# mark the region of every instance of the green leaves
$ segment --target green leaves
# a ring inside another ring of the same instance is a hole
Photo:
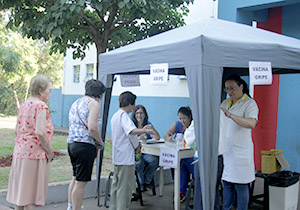
[[[62,31],[61,28],[56,28],[53,32],[54,36],[56,36],[57,37],[62,35]]]
[[[102,11],[102,5],[100,3],[96,3],[95,5],[94,3],[94,8],[99,11]]]
[[[72,13],[76,8],[77,5],[76,4],[72,4],[69,8]]]
[[[124,3],[126,2],[121,1],[118,3],[118,7],[121,9],[124,8],[126,4]]]
[[[65,53],[67,48],[71,47],[75,49],[74,58],[84,58],[84,48],[90,43],[96,44],[98,54],[141,39],[175,28],[184,24],[183,16],[187,14],[187,10],[183,3],[190,3],[194,0],[105,0],[53,0],[55,1],[43,0],[34,1],[28,0],[4,0],[6,3],[6,7],[13,6],[10,25],[20,27],[25,35],[34,39],[44,38],[46,40],[54,40],[50,52],[61,52]]]
[[[52,43],[41,40],[34,41],[30,38],[22,37],[20,33],[20,28],[15,28],[12,30],[5,28],[3,21],[0,18],[0,113],[4,113],[9,114],[16,113],[16,103],[12,93],[15,92],[19,101],[22,102],[25,96],[25,91],[28,87],[29,81],[33,75],[39,73],[48,75],[52,79],[54,87],[61,87],[62,81],[63,55],[56,53],[50,56],[50,54]],[[58,35],[63,33],[58,27],[53,30]],[[31,34],[35,36],[40,36],[41,32],[39,33],[36,32]],[[5,93],[11,93],[7,96],[2,94]],[[39,29],[39,26],[35,27]]]

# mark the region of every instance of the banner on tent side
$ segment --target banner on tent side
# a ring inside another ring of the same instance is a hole
[[[123,87],[127,87],[140,86],[140,79],[139,75],[120,75],[121,86]]]
[[[249,64],[249,68],[250,84],[253,85],[268,85],[272,84],[272,71],[271,62],[262,62],[250,61]]]
[[[150,72],[151,84],[156,85],[163,85],[167,84],[168,78],[168,63],[161,63],[157,64],[151,64],[150,67]]]
[[[161,149],[160,151],[159,166],[161,166],[173,168],[177,168],[177,151],[175,150],[171,150]]]

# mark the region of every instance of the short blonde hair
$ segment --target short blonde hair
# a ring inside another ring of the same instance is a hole
[[[31,95],[34,96],[35,96],[39,95],[39,91],[43,91],[47,89],[51,82],[51,80],[48,76],[44,75],[37,75],[33,77],[30,82],[30,86],[29,90]]]

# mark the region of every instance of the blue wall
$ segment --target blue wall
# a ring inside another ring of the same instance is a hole
[[[296,4],[283,7],[282,29],[282,34],[300,39],[300,14],[299,16],[300,8],[300,3]]]
[[[171,126],[173,122],[177,121],[177,112],[180,106],[189,106],[190,102],[189,98],[183,97],[146,97],[138,96],[135,104],[141,104],[145,106],[147,110],[149,117],[150,122],[153,124],[162,137]],[[61,95],[61,89],[53,89],[50,96],[50,110],[54,111],[51,115],[54,126],[68,127],[68,113],[72,103],[78,98],[82,96],[78,95]],[[113,115],[119,108],[118,96],[112,96],[111,101],[109,113],[109,117],[107,130],[107,134],[111,134],[110,120]]]
[[[68,127],[68,116],[69,110],[72,104],[77,98],[81,97],[81,95],[62,95],[61,93],[61,89],[52,89],[51,92],[49,101],[49,107],[52,112],[51,114],[51,118],[54,125],[55,126],[64,127]]]
[[[218,9],[218,18],[235,22],[241,22],[239,23],[245,22],[247,14],[245,14],[245,20],[241,17],[239,17],[238,10],[241,10],[251,16],[253,15],[251,12],[265,9],[269,7],[273,7],[278,6],[283,3],[282,0],[276,0],[278,1],[272,0],[242,0],[244,1],[238,0],[219,0]],[[237,20],[241,18],[240,21]]]
[[[300,124],[300,111],[299,107],[300,101],[300,91],[299,93],[300,85],[300,74],[295,75],[281,75],[280,78],[279,103],[278,117],[277,140],[277,148],[284,150],[284,155],[291,166],[291,170],[294,171],[300,172],[300,134],[299,130]],[[286,35],[300,39],[300,18],[299,14],[300,10],[300,3],[296,4],[283,7],[283,13],[282,34]]]
[[[300,134],[299,130],[300,124],[300,111],[299,107],[300,103],[300,92],[299,94],[300,86],[300,79],[299,75],[281,75],[280,78],[278,117],[277,138],[276,144],[277,149],[283,149],[283,154],[291,166],[291,170],[294,171],[300,172]]]
[[[300,16],[298,15],[299,11],[300,4],[300,0],[289,1],[273,0],[246,0],[242,1],[238,0],[219,0],[218,18],[235,22],[251,25],[253,19],[254,20],[262,22],[267,21],[268,9],[274,7],[283,6],[283,34],[299,38],[299,34],[297,33],[300,29],[299,26]]]
[[[49,101],[49,108],[51,112],[51,117],[52,121],[55,126],[59,126],[62,127],[62,123],[61,122],[63,116],[62,112],[63,113],[62,105],[63,103],[63,98],[61,93],[61,89],[51,89],[51,92]]]

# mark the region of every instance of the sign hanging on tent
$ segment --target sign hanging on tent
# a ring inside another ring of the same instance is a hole
[[[168,78],[168,63],[161,63],[157,64],[151,64],[150,67],[150,73],[151,83],[157,85],[163,85],[167,84]]]
[[[120,75],[121,86],[123,87],[127,87],[140,86],[140,79],[139,75]]]
[[[262,62],[250,61],[249,64],[249,68],[250,84],[253,85],[268,85],[272,84],[272,71],[271,62]]]

